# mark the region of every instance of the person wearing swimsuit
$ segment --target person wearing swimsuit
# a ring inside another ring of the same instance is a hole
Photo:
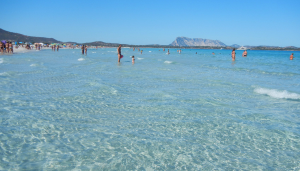
[[[0,50],[2,54],[4,51],[3,44],[4,43],[0,42]]]
[[[10,48],[12,55],[13,53],[13,44],[11,42],[11,50]]]
[[[293,58],[293,52],[290,56],[290,60],[293,60],[294,56]]]
[[[245,57],[247,57],[247,51],[246,50],[244,51],[242,56]]]
[[[7,53],[11,53],[12,49],[11,45],[12,47],[12,43],[10,41],[8,45],[9,45],[9,50],[8,48],[9,52]]]
[[[9,53],[9,43],[7,41],[5,48],[6,46],[6,53]]]
[[[81,48],[82,50],[82,54],[84,54],[84,46],[83,44]]]
[[[118,62],[120,62],[121,56],[121,46],[120,44],[117,50],[118,54]]]
[[[235,60],[236,53],[235,52],[235,47],[232,51],[232,61],[236,61]]]

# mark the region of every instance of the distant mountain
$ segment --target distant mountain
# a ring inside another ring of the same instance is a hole
[[[177,37],[175,41],[174,41],[169,45],[174,46],[225,46],[227,45],[218,40],[213,40],[198,38],[193,38],[181,37]]]
[[[117,47],[121,44],[115,43],[107,43],[100,41],[96,41],[94,42],[86,43],[82,43],[82,44],[90,46],[104,46],[113,47]]]
[[[29,42],[46,43],[60,43],[62,42],[52,38],[39,37],[35,37],[23,35],[18,33],[14,33],[12,32],[6,31],[0,28],[0,40],[6,40],[15,42]]]
[[[241,46],[237,44],[234,44],[229,47],[237,48],[241,47]]]

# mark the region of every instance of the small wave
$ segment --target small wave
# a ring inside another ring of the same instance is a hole
[[[149,52],[151,52],[150,50]]]
[[[93,52],[91,53],[95,53],[97,52]]]
[[[0,76],[7,76],[9,74],[6,72],[2,72],[4,73],[0,73]]]
[[[32,64],[29,66],[33,67],[38,66],[38,64]]]
[[[139,60],[145,59],[143,58],[136,58]]]
[[[264,94],[274,98],[281,99],[300,99],[300,94],[294,93],[289,92],[285,90],[282,91],[275,89],[258,88],[257,88],[255,88],[254,91],[255,92],[259,94]]]
[[[165,61],[164,63],[168,64],[172,64],[174,62],[172,61]]]
[[[86,59],[83,58],[79,58],[78,61],[82,61]]]
[[[4,62],[2,57],[1,59],[0,57],[0,63],[3,63]]]

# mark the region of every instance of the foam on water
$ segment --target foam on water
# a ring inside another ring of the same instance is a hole
[[[38,66],[38,64],[32,64],[29,66],[33,67]]]
[[[9,74],[6,72],[2,72],[4,73],[0,73],[0,76],[7,76]]]
[[[145,59],[143,58],[136,58],[139,60]]]
[[[168,64],[172,64],[174,62],[172,61],[165,61],[164,63]]]
[[[78,61],[82,61],[86,59],[83,58],[79,58]]]
[[[0,58],[0,64],[4,62],[3,58]]]
[[[255,88],[254,91],[255,92],[259,94],[267,95],[274,98],[283,99],[300,99],[300,94],[295,93],[291,93],[285,90],[270,89],[264,88]]]

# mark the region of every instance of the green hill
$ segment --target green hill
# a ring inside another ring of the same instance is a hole
[[[55,39],[51,38],[39,37],[28,36],[17,33],[13,33],[13,32],[6,31],[0,28],[0,40],[6,40],[15,42],[29,42],[46,43],[60,43],[62,42]]]

